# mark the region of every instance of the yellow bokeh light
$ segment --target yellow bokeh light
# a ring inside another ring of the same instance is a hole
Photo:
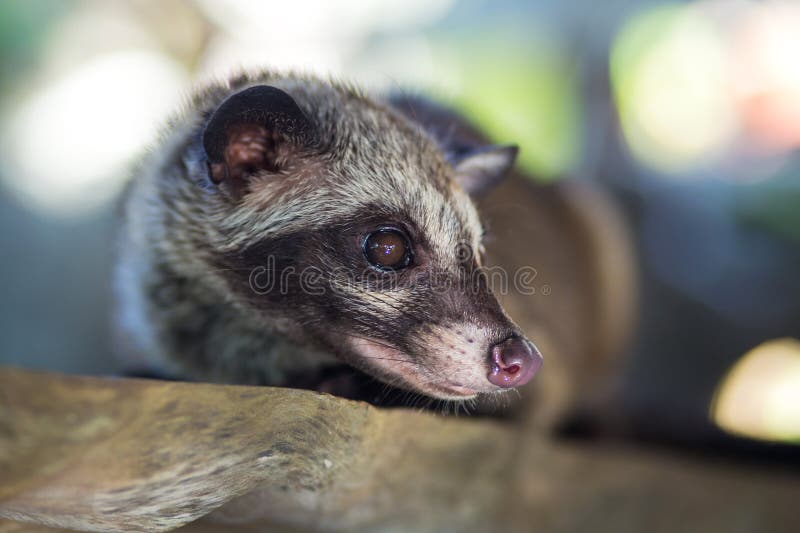
[[[764,440],[800,443],[800,341],[788,338],[769,341],[758,346],[743,356],[723,379],[716,392],[711,409],[711,418],[721,428],[732,433]]]
[[[728,146],[738,132],[735,103],[730,90],[730,72],[726,44],[716,27],[700,10],[682,6],[663,6],[633,18],[621,32],[611,52],[611,75],[623,130],[632,152],[644,162],[662,171],[681,171],[712,159]]]

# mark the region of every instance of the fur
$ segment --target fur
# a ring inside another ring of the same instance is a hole
[[[276,385],[311,382],[316,389],[327,370],[344,362],[385,383],[441,399],[465,399],[500,391],[487,381],[490,347],[520,332],[492,295],[481,268],[483,227],[464,180],[459,180],[458,150],[391,103],[370,99],[352,86],[305,76],[263,72],[236,77],[201,89],[168,124],[158,144],[141,162],[125,195],[116,282],[120,347],[127,364],[183,377],[224,382]],[[314,128],[315,143],[300,147],[279,140],[275,167],[254,172],[240,191],[211,179],[201,137],[210,117],[230,95],[259,84],[274,87],[289,94]],[[378,273],[366,265],[359,243],[370,231],[387,224],[405,229],[411,241],[417,266],[398,273]]]

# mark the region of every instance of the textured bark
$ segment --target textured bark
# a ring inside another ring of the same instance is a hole
[[[480,420],[447,418],[406,410],[383,410],[321,394],[283,389],[64,376],[6,369],[0,371],[0,517],[0,533],[53,532],[46,526],[88,531],[161,531],[183,526],[187,532],[236,531],[581,531],[786,532],[795,531],[800,480],[790,474],[735,465],[717,464],[628,448],[560,443],[512,425]]]
[[[512,432],[493,423],[443,419],[405,410],[387,411],[321,394],[283,389],[75,377],[3,369],[0,380],[0,517],[92,531],[158,531],[173,528],[205,515],[238,496],[239,505],[234,513],[220,513],[220,519],[228,522],[266,519],[301,525],[324,524],[326,529],[348,530],[386,522],[421,523],[439,515],[437,523],[481,523],[501,507],[497,490],[512,456]]]

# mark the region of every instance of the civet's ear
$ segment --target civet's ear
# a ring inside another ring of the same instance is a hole
[[[477,148],[465,153],[454,156],[453,164],[456,174],[456,178],[467,192],[473,197],[481,194],[504,179],[513,167],[518,153],[518,147],[514,145],[506,146],[489,146]]]
[[[313,143],[313,131],[312,124],[291,96],[278,88],[262,85],[248,88],[230,96],[215,110],[206,124],[203,132],[202,141],[208,164],[209,176],[214,183],[229,182],[241,182],[249,176],[263,170],[276,171],[285,163],[285,159],[298,150]]]
[[[513,167],[518,151],[517,146],[495,146],[489,145],[484,135],[463,117],[447,107],[421,97],[407,94],[395,94],[388,99],[391,106],[419,125],[435,139],[456,171],[456,176],[464,188],[473,196],[479,195],[501,181]]]

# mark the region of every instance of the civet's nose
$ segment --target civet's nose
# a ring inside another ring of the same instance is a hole
[[[542,356],[531,342],[515,335],[503,342],[492,346],[490,357],[490,371],[487,378],[491,383],[499,387],[508,388],[518,387],[530,381],[542,365]]]

